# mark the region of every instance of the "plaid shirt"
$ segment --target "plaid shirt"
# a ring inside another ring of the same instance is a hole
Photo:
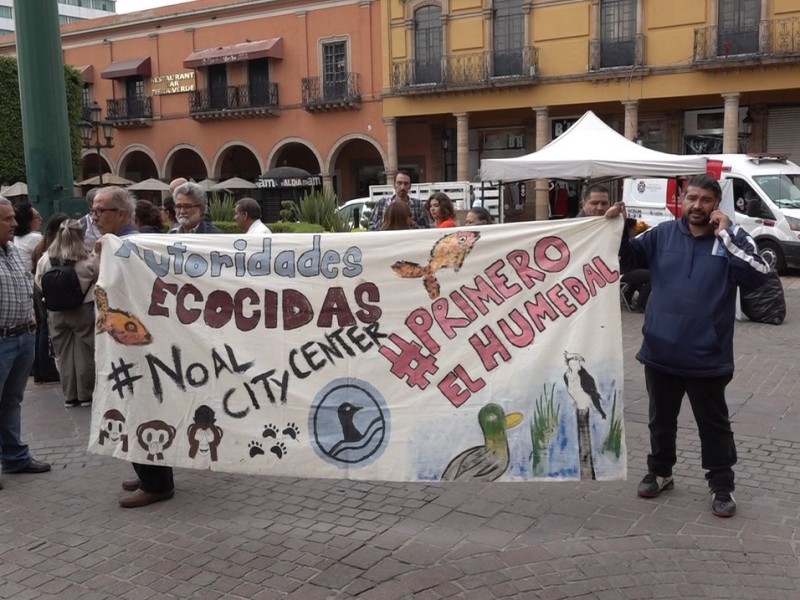
[[[381,230],[385,210],[391,203],[395,201],[396,195],[391,196],[384,196],[377,202],[372,212],[369,223],[369,230],[374,231]],[[426,212],[424,203],[416,198],[409,197],[408,202],[411,218],[415,225],[415,228],[429,228],[430,226]]]
[[[17,248],[9,242],[5,247],[0,246],[0,327],[13,327],[31,322],[33,317],[32,282],[29,274],[29,270],[24,267]]]

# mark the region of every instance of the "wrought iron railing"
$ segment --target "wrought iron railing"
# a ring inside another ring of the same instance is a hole
[[[235,110],[278,107],[278,90],[277,83],[270,82],[228,86],[222,88],[212,88],[191,92],[189,99],[189,106],[190,114]]]
[[[360,74],[349,72],[330,80],[321,76],[313,77],[305,77],[301,79],[302,105],[307,108],[343,103],[348,104],[359,103],[361,99],[360,82]]]
[[[590,71],[596,71],[609,68],[630,67],[636,67],[644,65],[644,36],[640,34],[624,40],[606,41],[600,39],[590,40],[589,59]]]
[[[108,120],[148,119],[152,119],[152,112],[151,97],[147,96],[106,100],[107,104],[106,114]]]
[[[761,22],[761,30],[762,50],[768,54],[774,56],[796,56],[800,55],[800,17],[791,17],[787,18],[769,20]]]
[[[538,76],[538,50],[533,47],[525,47],[514,50],[500,52],[490,51],[456,54],[444,56],[438,61],[428,62],[413,60],[393,61],[391,73],[391,87],[394,91],[411,90],[415,87],[429,86],[438,89],[467,88],[508,81],[532,81]]]
[[[92,103],[83,103],[81,109],[81,114],[80,121],[91,121],[91,113]]]
[[[758,57],[800,57],[800,16],[779,19],[763,20],[756,26],[736,29],[723,29],[716,26],[694,29],[694,50],[693,54],[695,62]]]

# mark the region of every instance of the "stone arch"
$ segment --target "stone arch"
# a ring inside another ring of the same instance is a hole
[[[162,174],[159,170],[159,164],[155,152],[146,145],[136,143],[130,145],[123,149],[118,158],[117,163],[120,175],[129,178],[126,174],[121,172],[124,170],[127,172],[128,163],[132,156],[138,153],[143,154],[150,160],[155,170],[154,178],[161,178]],[[148,174],[141,179],[149,178],[152,175]]]
[[[275,144],[270,153],[267,160],[267,170],[281,165],[276,164],[277,158],[287,147],[293,144],[298,144],[304,147],[313,154],[317,161],[320,171],[323,176],[328,174],[322,171],[325,167],[325,163],[322,156],[319,151],[312,143],[305,139],[300,137],[288,137],[281,140]]]
[[[165,178],[173,179],[179,177],[193,178],[198,181],[207,178],[210,170],[208,161],[199,147],[193,144],[185,143],[180,143],[172,147],[166,154],[161,171]],[[202,167],[203,173],[176,173],[174,169],[176,161],[180,159],[183,152],[189,152],[194,154],[198,159],[199,163]]]
[[[81,171],[83,176],[78,179],[81,180],[92,177],[98,174],[98,154],[97,150],[93,148],[82,149],[81,154]],[[99,160],[103,173],[111,173],[116,174],[116,170],[114,162],[105,150],[101,148]]]
[[[343,136],[335,141],[327,157],[324,166],[325,173],[332,173],[336,161],[343,147],[349,142],[353,140],[362,140],[372,145],[378,151],[385,169],[388,165],[388,156],[377,140],[370,136],[358,133],[351,133]]]
[[[329,174],[334,188],[339,198],[346,199],[367,194],[369,185],[382,182],[388,167],[388,156],[377,140],[371,136],[359,133],[351,133],[343,136],[336,140],[326,158],[325,172]]]
[[[222,169],[224,161],[229,150],[238,147],[243,148],[250,152],[258,165],[258,172],[254,176],[255,179],[266,170],[263,162],[257,150],[249,143],[239,140],[234,140],[225,143],[218,149],[211,161],[211,169],[209,177],[212,179],[219,180],[222,178]]]

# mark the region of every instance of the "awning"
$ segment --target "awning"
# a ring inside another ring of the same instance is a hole
[[[195,51],[186,57],[183,64],[185,68],[194,68],[210,65],[244,61],[262,58],[270,58],[283,59],[283,37],[277,37],[269,39],[200,50]]]
[[[114,62],[101,71],[101,77],[105,79],[118,79],[136,76],[149,77],[151,73],[151,60],[148,55],[147,57],[143,57]]]
[[[75,68],[81,73],[85,84],[94,84],[94,72],[93,65],[82,65]]]

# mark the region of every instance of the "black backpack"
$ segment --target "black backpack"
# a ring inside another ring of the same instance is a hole
[[[51,269],[43,274],[41,282],[42,294],[47,310],[56,312],[70,310],[77,308],[83,304],[85,295],[74,267],[76,261],[65,261],[51,260]]]

